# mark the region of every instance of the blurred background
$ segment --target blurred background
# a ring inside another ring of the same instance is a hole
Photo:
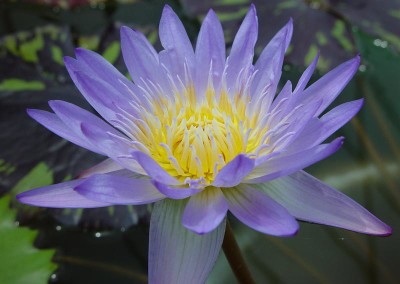
[[[259,22],[259,38],[256,50],[258,54],[273,35],[292,17],[294,21],[294,37],[286,57],[281,84],[290,79],[294,84],[319,50],[321,57],[313,81],[340,63],[360,52],[362,63],[356,76],[332,106],[362,97],[366,99],[365,105],[357,117],[335,135],[346,137],[344,147],[335,155],[307,169],[312,174],[349,195],[393,228],[394,234],[388,238],[371,237],[339,229],[302,223],[299,234],[293,238],[274,238],[255,232],[232,219],[234,230],[249,266],[258,283],[399,283],[400,245],[399,223],[400,207],[400,148],[399,144],[400,132],[400,0],[394,0],[314,0],[267,0],[201,0],[150,1],[130,0],[0,0],[0,283],[75,283],[146,283],[147,265],[149,206],[118,206],[100,209],[70,210],[54,210],[24,206],[15,202],[15,195],[25,190],[70,179],[104,158],[61,139],[27,117],[26,108],[48,109],[47,101],[53,99],[65,100],[93,111],[79,94],[69,77],[63,63],[63,56],[74,56],[74,48],[79,46],[93,50],[101,54],[122,72],[128,74],[120,53],[119,26],[126,25],[142,31],[159,50],[158,24],[163,6],[167,3],[177,12],[183,22],[191,39],[195,42],[202,18],[210,7],[215,10],[223,24],[228,50],[251,1],[257,6]],[[235,283],[234,277],[222,252],[207,283]]]

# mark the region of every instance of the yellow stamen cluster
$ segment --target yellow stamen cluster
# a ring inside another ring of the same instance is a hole
[[[246,107],[250,100],[248,95],[238,95],[233,98],[229,98],[228,94],[222,90],[218,98],[212,87],[207,90],[205,98],[199,102],[196,98],[194,88],[188,88],[183,92],[172,99],[166,97],[162,98],[158,97],[152,102],[153,110],[141,112],[141,120],[137,121],[138,130],[135,136],[147,150],[151,157],[170,174],[183,182],[189,180],[199,180],[205,184],[210,184],[221,168],[239,154],[244,153],[254,156],[261,143],[265,146],[267,141],[257,134],[262,130],[257,125],[258,118],[256,114],[246,117]]]

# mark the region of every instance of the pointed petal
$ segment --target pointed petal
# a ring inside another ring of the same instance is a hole
[[[288,23],[277,33],[264,49],[261,54],[255,65],[255,69],[257,73],[254,78],[253,84],[251,90],[251,94],[255,97],[264,95],[270,100],[266,103],[265,101],[266,109],[268,109],[274,97],[282,72],[282,67],[285,53],[291,39],[293,31],[293,22],[291,18]]]
[[[284,153],[283,155],[274,157],[255,168],[246,178],[243,182],[246,183],[259,183],[269,181],[282,176],[288,175],[303,169],[329,156],[338,150],[343,145],[343,137],[340,137],[328,144],[322,144],[306,150],[289,154]]]
[[[136,160],[150,177],[151,179],[160,183],[166,184],[169,185],[179,185],[182,183],[173,177],[167,172],[155,161],[148,155],[142,152],[138,151],[135,151],[131,153],[134,160]]]
[[[42,207],[59,208],[92,208],[109,206],[113,205],[108,202],[100,202],[89,199],[83,196],[76,192],[73,188],[78,185],[84,181],[84,179],[80,180],[75,180],[49,186],[38,188],[18,194],[16,197],[20,202],[25,204]]]
[[[301,77],[298,82],[294,91],[295,94],[302,92],[306,87],[317,65],[319,57],[319,51],[312,62],[303,73]]]
[[[232,187],[237,185],[253,170],[254,166],[254,159],[251,159],[242,154],[238,155],[235,158],[222,168],[215,178],[213,182],[213,186],[218,187]]]
[[[163,75],[160,72],[158,55],[154,48],[147,39],[141,32],[133,30],[127,27],[121,27],[121,48],[124,60],[131,76],[137,85],[140,83],[140,78],[149,79],[153,82],[158,82],[159,77]]]
[[[392,234],[392,229],[377,218],[360,205],[347,196],[308,174],[302,171],[300,171],[289,176],[280,178],[258,186],[268,195],[287,209],[296,218],[305,221],[338,227],[362,233],[373,235],[386,236]]]
[[[61,120],[67,125],[76,133],[82,136],[81,127],[82,122],[83,122],[89,125],[92,125],[103,130],[105,133],[109,132],[119,136],[119,132],[104,121],[95,115],[73,104],[63,101],[57,100],[49,101],[49,105]]]
[[[213,10],[210,10],[204,20],[201,27],[198,38],[195,52],[196,66],[196,80],[195,78],[196,94],[204,94],[208,86],[209,72],[212,64],[212,72],[213,86],[218,89],[221,79],[225,63],[225,45],[224,36],[221,24]]]
[[[203,189],[201,188],[186,187],[185,185],[179,186],[171,186],[160,182],[153,179],[153,183],[156,188],[163,194],[168,197],[172,199],[184,199],[198,193]]]
[[[100,202],[106,202],[121,205],[138,205],[151,203],[166,198],[154,186],[149,179],[136,179],[129,177],[120,176],[109,174],[97,174],[90,177],[78,185],[74,188],[78,193],[89,199]]]
[[[314,118],[314,121],[308,124],[297,140],[294,141],[292,145],[287,148],[289,151],[293,149],[303,149],[317,145],[325,140],[332,134],[348,122],[352,118],[356,115],[361,108],[363,104],[363,99],[348,102],[340,105],[336,107],[321,117],[321,119]]]
[[[222,244],[225,228],[225,220],[216,229],[209,233],[204,235],[198,235],[184,228],[181,222],[181,218],[185,205],[185,201],[179,201],[166,199],[155,204],[151,218],[150,226],[149,261],[149,283],[160,284],[185,284],[189,283],[194,284],[204,284],[214,265],[219,253]]]
[[[104,155],[103,151],[83,138],[82,134],[81,136],[76,133],[66,125],[64,123],[58,116],[52,113],[46,111],[33,109],[27,109],[28,115],[48,129],[63,138],[77,145],[99,154]]]
[[[269,197],[263,192],[254,188],[250,185],[243,185],[233,188],[224,189],[223,193],[228,203],[229,209],[235,217],[248,226],[263,233],[276,236],[292,236],[298,231],[299,226],[296,220],[289,213],[286,209]]]
[[[229,58],[227,62],[228,66],[226,70],[227,76],[227,85],[230,90],[234,92],[235,86],[239,75],[242,69],[249,68],[252,64],[254,53],[254,47],[257,40],[258,32],[258,23],[255,6],[252,4],[236,35],[234,40],[232,46],[229,56]]]
[[[86,73],[101,80],[106,82],[114,87],[118,92],[121,95],[128,99],[132,99],[131,93],[127,90],[136,90],[136,87],[110,63],[104,58],[100,55],[95,52],[81,48],[76,48],[75,52],[77,59],[80,64],[85,66],[87,69]]]
[[[117,119],[116,114],[118,111],[116,105],[128,105],[127,100],[122,98],[115,90],[111,85],[107,84],[107,82],[96,79],[85,74],[79,71],[74,72],[70,72],[70,75],[76,85],[82,94],[85,98],[93,107],[98,113],[108,121],[113,121],[111,120]]]
[[[186,206],[183,214],[182,221],[183,225],[194,232],[200,234],[205,234],[210,232],[216,228],[224,219],[226,215],[228,209],[228,205],[220,189],[212,187],[209,187],[197,194],[192,196]]]
[[[325,75],[305,90],[301,96],[299,96],[299,104],[306,104],[312,101],[318,100],[322,100],[322,103],[319,109],[316,113],[316,117],[327,108],[332,102],[340,93],[354,75],[358,69],[360,61],[360,57],[356,55],[356,57],[340,65]]]
[[[282,106],[282,104],[287,105],[287,101],[289,100],[292,95],[292,85],[291,81],[288,80],[283,87],[279,93],[273,101],[271,108],[271,115],[273,114],[272,111],[279,103],[279,108],[274,110],[276,111],[283,110],[280,112],[286,113],[286,111],[284,111],[284,106]]]
[[[162,53],[168,58],[163,61],[167,64],[168,69],[173,71],[175,75],[179,75],[181,79],[185,79],[184,63],[188,63],[189,72],[192,73],[194,62],[194,53],[192,45],[182,23],[170,6],[165,5],[160,22],[159,31],[160,41],[166,52]]]
[[[80,79],[75,75],[79,73],[98,81],[100,81],[110,89],[111,89],[114,97],[114,101],[119,101],[119,103],[128,99],[134,103],[146,103],[146,101],[142,99],[143,95],[142,91],[134,84],[124,76],[116,69],[114,73],[105,65],[100,75],[96,70],[91,69],[89,60],[84,61],[81,56],[80,61],[67,56],[64,58],[64,62],[70,76],[74,83],[89,103],[97,110],[97,107],[101,107],[101,103],[97,102],[98,97],[91,98],[89,93],[88,95],[80,84]],[[125,103],[124,107],[129,107]],[[102,59],[103,63],[106,60]],[[110,64],[106,62],[105,64]]]
[[[287,81],[279,93],[273,101],[269,110],[263,110],[267,113],[270,112],[269,124],[271,125],[275,125],[279,124],[285,116],[293,110],[293,107],[291,107],[291,101],[293,97],[292,87],[292,83],[289,81]],[[263,111],[261,109],[261,103],[259,107],[259,111]]]

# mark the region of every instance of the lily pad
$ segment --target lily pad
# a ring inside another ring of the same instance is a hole
[[[36,249],[33,245],[37,235],[36,231],[17,226],[15,222],[15,211],[9,208],[10,196],[3,196],[0,200],[0,247],[1,251],[0,258],[0,283],[7,283],[19,284],[32,283],[46,283],[56,266],[51,260],[55,251],[50,249],[42,250]]]

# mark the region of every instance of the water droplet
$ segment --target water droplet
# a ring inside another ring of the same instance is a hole
[[[287,64],[285,64],[283,68],[285,72],[286,71],[290,71],[291,70],[291,66]]]
[[[20,222],[19,221],[15,221],[14,224],[16,224],[14,225],[18,227],[20,224]]]
[[[380,46],[381,42],[381,40],[379,39],[375,39],[373,42],[375,46]]]
[[[96,232],[95,235],[96,238],[99,238],[103,235],[99,232]]]
[[[50,281],[48,282],[52,283],[56,283],[58,279],[58,275],[55,273],[53,273],[50,277]]]
[[[375,39],[373,42],[374,45],[378,47],[385,48],[387,48],[388,44],[388,42],[384,40],[379,39]]]
[[[58,225],[54,228],[58,231],[61,231],[62,227],[59,225]]]
[[[362,64],[359,66],[359,71],[361,72],[365,72],[367,68],[366,69],[366,65]]]
[[[121,232],[125,232],[126,230],[126,228],[125,227],[121,227],[120,230]]]

